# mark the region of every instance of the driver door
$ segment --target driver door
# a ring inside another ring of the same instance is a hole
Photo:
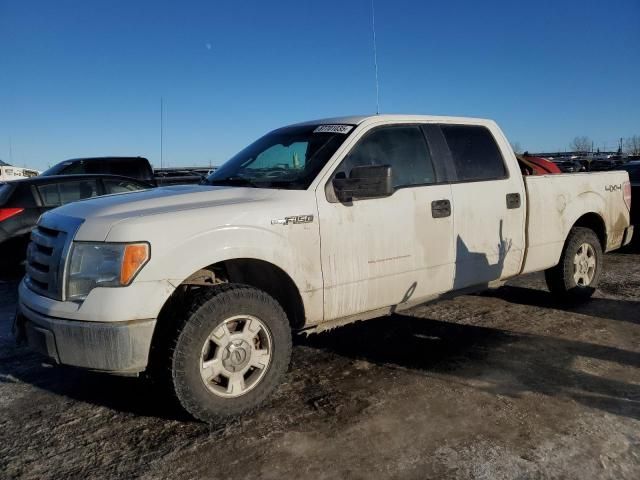
[[[432,209],[451,202],[451,186],[446,183],[439,184],[428,147],[420,126],[413,124],[376,127],[363,135],[332,174],[347,176],[353,167],[363,165],[391,165],[394,194],[383,198],[358,199],[348,203],[340,203],[333,193],[331,182],[317,191],[321,238],[321,259],[324,282],[324,319],[331,320],[408,302],[419,301],[431,295],[449,290],[452,285],[454,260],[453,227],[451,211]]]

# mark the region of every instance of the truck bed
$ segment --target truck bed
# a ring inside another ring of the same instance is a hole
[[[525,176],[524,181],[527,194],[527,252],[523,265],[522,273],[536,271],[548,268],[557,264],[569,231],[578,220],[593,223],[603,242],[603,250],[608,251],[620,248],[624,239],[625,229],[629,224],[629,210],[625,204],[623,195],[624,183],[628,181],[628,174],[623,171],[609,171],[598,173],[579,173],[533,176]]]

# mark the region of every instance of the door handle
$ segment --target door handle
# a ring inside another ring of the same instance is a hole
[[[520,208],[521,204],[521,197],[519,193],[508,193],[506,196],[506,203],[507,209],[515,209]]]
[[[436,200],[431,202],[431,212],[433,218],[443,218],[451,216],[451,202],[447,199],[442,200]]]

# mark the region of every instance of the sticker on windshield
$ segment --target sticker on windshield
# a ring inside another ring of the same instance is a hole
[[[353,126],[351,125],[319,125],[312,133],[336,133],[347,134],[352,130]]]

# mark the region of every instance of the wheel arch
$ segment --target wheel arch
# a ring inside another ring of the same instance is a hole
[[[206,268],[224,272],[227,276],[226,280],[232,283],[239,283],[249,285],[264,291],[275,299],[281,305],[288,317],[293,329],[301,328],[305,322],[305,308],[302,296],[298,287],[292,277],[282,268],[268,261],[254,258],[234,258],[214,264]]]
[[[601,244],[603,251],[605,251],[607,246],[607,234],[605,221],[600,214],[593,212],[588,212],[579,217],[573,224],[567,233],[565,240],[565,244],[571,230],[576,227],[582,227],[591,229],[597,236]]]
[[[151,344],[151,348],[148,365],[152,374],[159,368],[166,368],[166,363],[165,353],[171,345],[180,324],[180,315],[190,306],[190,295],[193,289],[211,288],[227,282],[245,284],[264,291],[271,296],[280,304],[288,318],[291,329],[295,330],[304,327],[306,318],[306,311],[301,292],[293,279],[284,269],[273,263],[262,259],[252,258],[231,258],[207,265],[194,272],[177,285],[164,303],[159,313]]]
[[[222,283],[236,283],[248,285],[259,289],[270,295],[281,305],[287,316],[293,329],[301,328],[305,322],[305,306],[301,291],[292,277],[281,267],[270,261],[258,258],[248,257],[240,257],[222,260],[203,266],[182,280],[176,285],[174,291],[165,302],[160,313],[159,318],[166,314],[166,310],[175,308],[176,302],[180,302],[190,289],[197,288],[210,288]]]

